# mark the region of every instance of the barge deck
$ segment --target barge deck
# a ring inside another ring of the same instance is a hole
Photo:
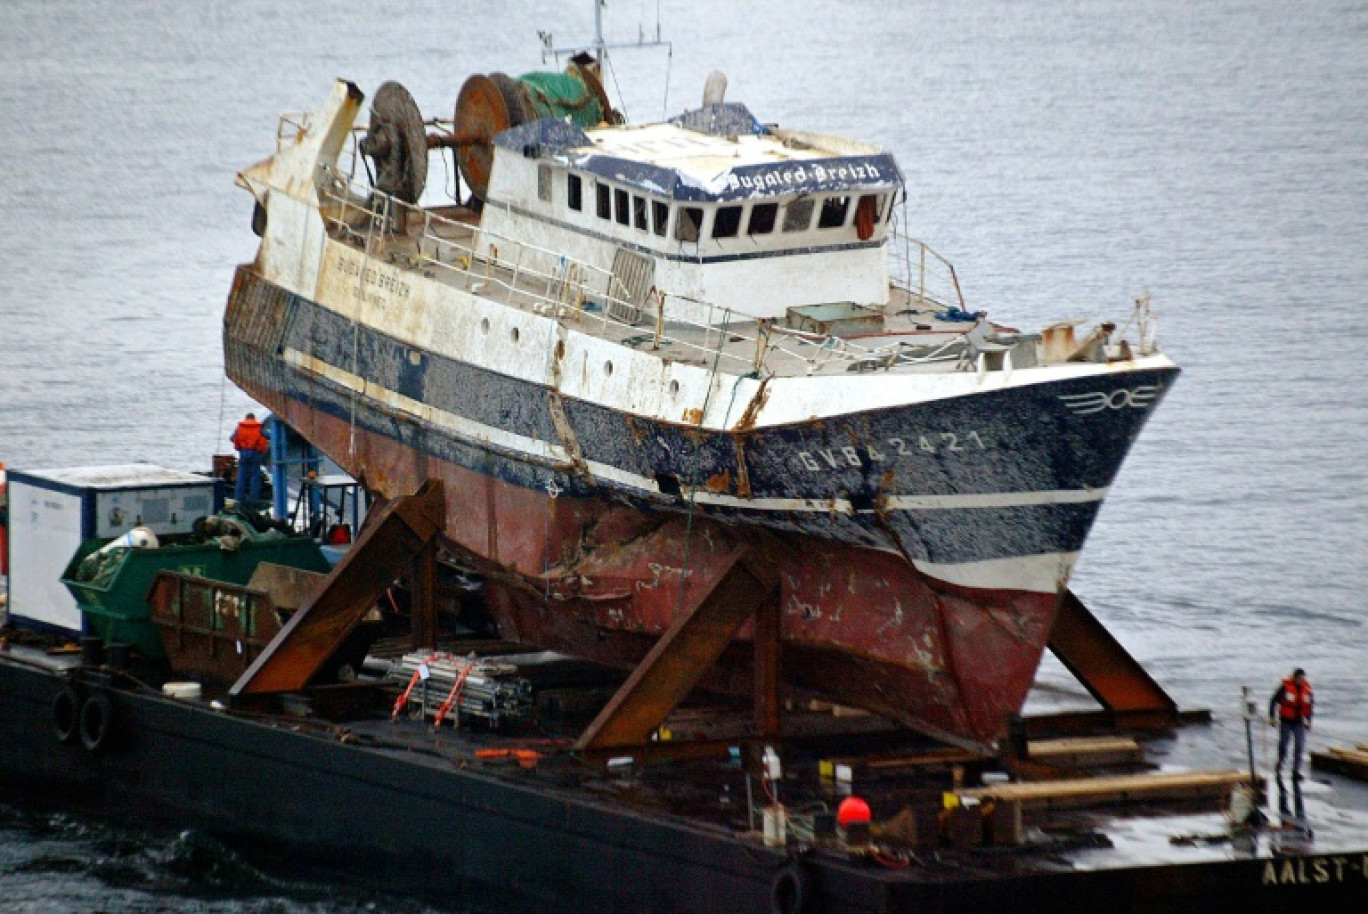
[[[314,689],[306,701],[297,695],[275,714],[230,710],[212,690],[196,701],[172,698],[140,682],[130,672],[82,664],[80,656],[7,643],[0,654],[0,784],[118,815],[132,809],[259,846],[288,847],[293,858],[329,862],[353,876],[447,903],[496,899],[502,910],[897,912],[1266,910],[1294,902],[1308,911],[1360,910],[1368,898],[1368,805],[1352,783],[1329,778],[1306,785],[1314,834],[1305,829],[1233,828],[1223,789],[1220,802],[1197,794],[1143,799],[1137,807],[1095,781],[1084,803],[1031,802],[1018,809],[1014,836],[984,812],[1007,791],[1005,760],[968,758],[866,714],[791,708],[784,712],[783,774],[772,786],[754,775],[753,743],[737,737],[734,751],[707,758],[615,759],[608,766],[589,764],[570,748],[577,724],[570,696],[593,691],[592,676],[578,674],[579,686],[545,690],[536,728],[433,727],[426,715],[389,715],[395,689],[379,683]],[[109,719],[97,741],[83,731],[63,742],[54,730],[54,697],[64,689],[105,697]],[[865,842],[841,841],[832,813],[847,792],[870,804],[872,837]],[[767,846],[758,809],[775,790],[791,818],[787,847]],[[1115,769],[1143,778],[1127,752],[1104,746],[1091,759],[1102,766],[1068,769],[1086,775]],[[727,709],[697,707],[675,713],[681,732],[707,722],[725,732]],[[1156,741],[1160,754],[1175,755],[1175,743],[1205,738],[1195,730],[1166,734]],[[1087,747],[1074,746],[1073,764],[1090,765]],[[1049,795],[1049,786],[1038,783],[1013,788]],[[920,755],[922,764],[889,764]]]

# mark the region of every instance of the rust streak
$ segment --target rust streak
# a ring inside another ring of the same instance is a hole
[[[736,452],[736,496],[749,499],[752,495],[746,463],[746,440],[744,436],[737,435],[734,440],[734,445]]]
[[[734,427],[735,432],[745,432],[753,429],[758,418],[758,414],[767,402],[769,395],[768,383],[769,377],[762,379],[756,393],[751,399],[742,415]]]

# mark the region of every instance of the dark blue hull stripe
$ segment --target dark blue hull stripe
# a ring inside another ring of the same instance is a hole
[[[564,399],[564,409],[586,459],[657,486],[658,493],[603,476],[590,483],[565,464],[459,435],[356,397],[345,386],[284,365],[279,355],[250,351],[258,372],[284,395],[343,420],[390,438],[405,446],[518,486],[581,496],[613,497],[647,509],[696,510],[721,519],[805,533],[862,546],[900,550],[911,558],[942,564],[1078,551],[1124,455],[1177,369],[1166,368],[1036,385],[739,434],[715,433],[620,413],[589,402]],[[294,349],[416,402],[517,437],[559,443],[543,387],[420,350],[364,326],[353,342],[353,323],[305,299],[275,290],[290,301],[279,352]],[[799,511],[748,508],[751,499],[758,503],[809,500]],[[1120,405],[1082,412],[1079,399],[1104,395]],[[702,489],[705,481],[729,476],[732,488],[724,494]],[[738,456],[742,456],[751,496],[738,489]],[[1082,493],[1071,503],[1055,503],[1058,493]],[[831,510],[833,498],[849,511]]]
[[[405,447],[521,487],[570,496],[612,498],[646,510],[696,511],[726,522],[762,526],[872,548],[900,551],[911,559],[944,565],[1080,550],[1101,501],[992,508],[920,509],[886,511],[881,518],[872,508],[846,514],[821,510],[795,511],[752,510],[697,501],[691,506],[687,491],[676,497],[643,497],[640,491],[600,480],[594,487],[568,469],[533,461],[516,452],[462,439],[413,417],[400,420],[363,398],[354,405],[356,426],[391,439]],[[290,372],[293,378],[277,393],[344,422],[352,421],[353,407],[350,390],[303,372]]]
[[[1145,405],[1157,403],[1177,369],[1155,369],[1114,377],[1091,377],[864,412],[815,422],[757,429],[739,436],[628,415],[587,401],[564,399],[564,409],[587,459],[647,478],[672,477],[685,489],[727,472],[736,477],[738,436],[743,445],[751,496],[766,498],[829,498],[831,493],[846,493],[852,502],[872,504],[881,491],[925,496],[1098,489],[1108,486],[1151,409],[1145,408],[1106,409],[1094,415],[1077,415],[1064,397],[1106,389],[1153,389]],[[558,443],[543,386],[414,348],[369,328],[361,328],[353,359],[352,324],[342,316],[295,296],[283,344],[412,400],[516,436]]]

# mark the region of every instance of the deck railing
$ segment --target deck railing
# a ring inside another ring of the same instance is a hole
[[[887,243],[890,277],[894,285],[908,291],[913,298],[926,306],[940,309],[955,308],[966,311],[963,297],[956,271],[951,263],[924,243],[909,237],[902,230],[900,224],[894,221]]]
[[[561,320],[600,325],[600,335],[637,348],[688,352],[715,371],[738,375],[774,373],[770,363],[777,352],[807,364],[808,373],[837,368],[864,370],[957,359],[963,347],[963,334],[937,340],[935,349],[896,344],[874,348],[842,337],[797,331],[741,311],[653,290],[637,302],[612,271],[409,204],[350,180],[341,170],[325,167],[319,190],[323,216],[331,233],[376,254],[384,247],[404,256],[395,239],[411,239],[410,266],[440,272],[470,291]],[[912,304],[940,308],[948,307],[931,289],[932,281],[949,279],[958,307],[963,307],[953,269],[929,247],[897,237],[889,243],[911,254],[903,259],[918,271],[903,289]],[[703,321],[685,315],[707,315]]]

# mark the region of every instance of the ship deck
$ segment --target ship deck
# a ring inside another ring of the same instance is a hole
[[[427,279],[534,314],[555,314],[576,329],[622,346],[655,352],[668,361],[739,374],[756,371],[775,376],[829,375],[863,371],[942,372],[970,369],[981,352],[997,353],[1009,347],[977,338],[972,351],[965,346],[966,336],[977,325],[972,316],[926,291],[912,291],[891,283],[888,301],[878,310],[842,302],[806,307],[798,327],[766,321],[699,302],[666,300],[662,316],[659,300],[642,289],[631,292],[618,277],[577,264],[547,273],[523,266],[524,261],[557,256],[511,240],[482,235],[478,215],[465,207],[449,206],[407,210],[403,219],[376,217],[352,201],[324,208],[332,237],[398,267],[421,272]],[[992,326],[991,334],[1015,335],[1010,328]]]

